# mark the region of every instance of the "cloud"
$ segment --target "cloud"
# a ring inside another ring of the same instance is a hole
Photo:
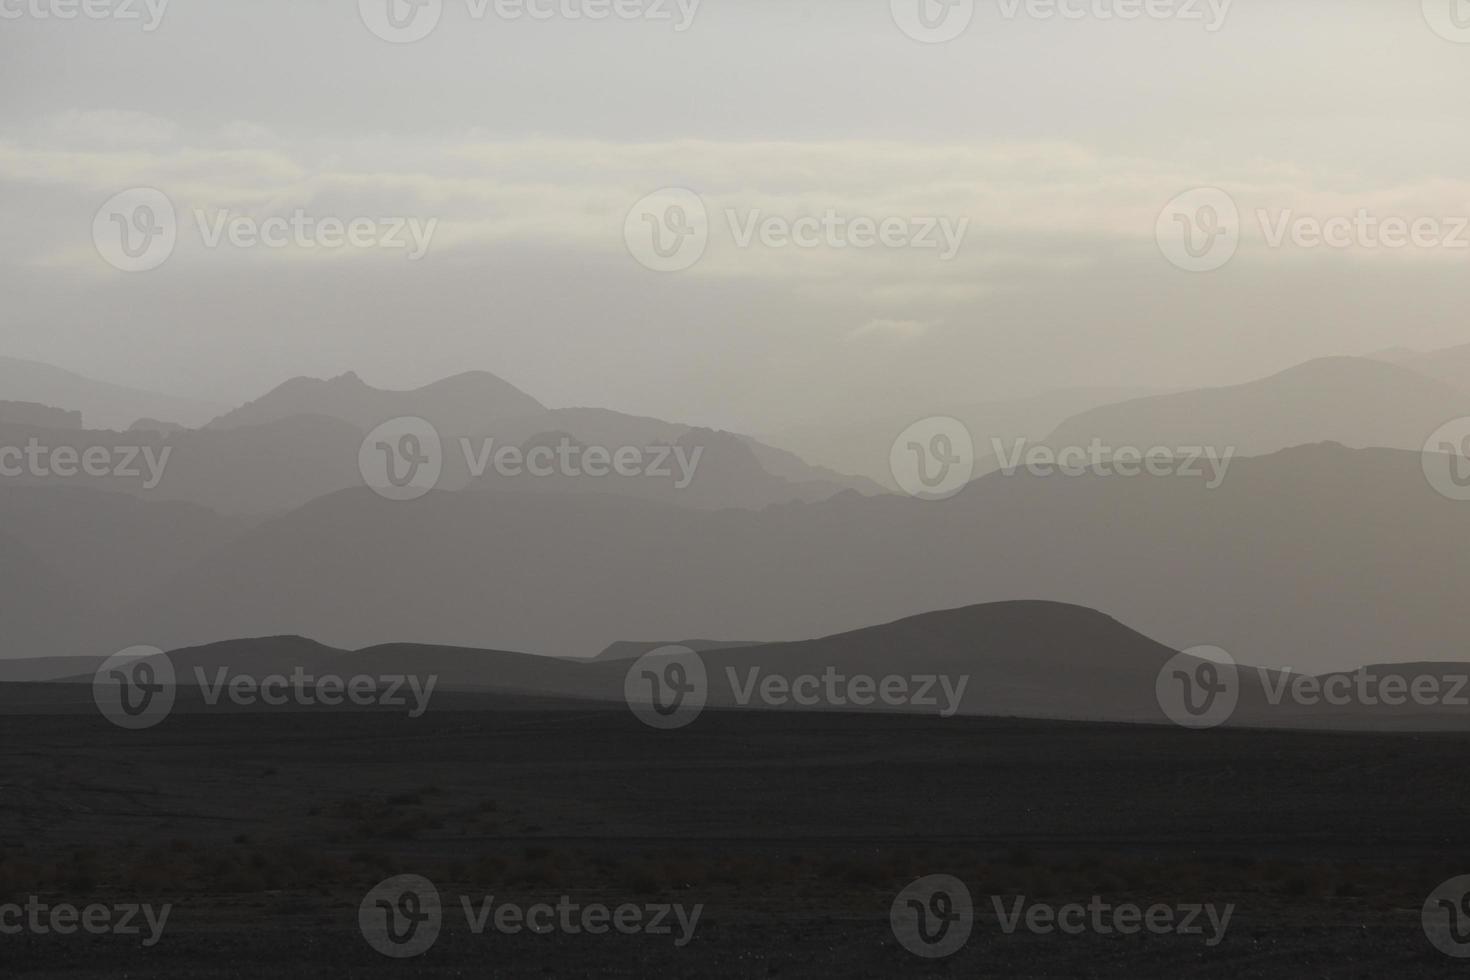
[[[922,338],[937,322],[929,321],[882,319],[874,319],[851,331],[846,338],[851,341],[857,341],[874,339],[901,342],[911,342]]]

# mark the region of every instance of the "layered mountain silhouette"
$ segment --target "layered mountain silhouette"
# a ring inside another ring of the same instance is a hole
[[[366,384],[353,372],[328,380],[300,377],[287,381],[260,398],[213,420],[207,428],[228,429],[275,423],[298,416],[327,416],[367,431],[390,419],[411,415],[427,419],[448,434],[469,434],[485,426],[487,422],[540,414],[547,410],[537,400],[489,372],[468,372],[410,391],[383,390]]]
[[[1176,671],[1190,676],[1205,661],[1178,652],[1092,609],[1049,601],[1012,601],[941,610],[813,640],[768,644],[691,641],[677,645],[697,651],[706,675],[701,689],[707,706],[714,709],[903,712],[1124,723],[1175,724],[1159,693],[1161,676],[1166,698]],[[581,661],[498,650],[399,643],[343,651],[296,635],[224,641],[169,652],[186,707],[205,697],[229,707],[218,695],[234,677],[299,677],[308,685],[323,676],[415,677],[422,690],[432,676],[436,694],[473,693],[618,705],[625,704],[626,681],[639,656],[669,643],[618,643],[597,657]],[[1470,712],[1401,696],[1392,704],[1336,699],[1298,700],[1285,693],[1306,679],[1311,690],[1332,690],[1336,674],[1306,678],[1240,663],[1230,673],[1235,702],[1222,723],[1237,726],[1357,729],[1470,728]],[[69,658],[50,661],[14,661],[0,664],[0,681],[64,679],[87,684],[101,661]],[[1470,699],[1470,666],[1443,662],[1370,666],[1364,673],[1375,678],[1436,678],[1445,690]],[[874,694],[885,681],[903,694],[886,701]],[[792,684],[805,695],[805,702],[788,696]]]
[[[1262,380],[1229,387],[1193,390],[1127,401],[1091,409],[1062,422],[1044,441],[1051,446],[1086,446],[1095,438],[1106,446],[1161,447],[1209,446],[1235,449],[1239,455],[1261,455],[1298,445],[1330,441],[1357,448],[1380,447],[1419,450],[1432,432],[1449,419],[1470,414],[1470,392],[1409,367],[1373,359],[1341,357],[1314,360]]]
[[[202,425],[221,411],[222,406],[200,401],[169,396],[99,381],[43,363],[0,356],[0,396],[10,400],[28,402],[81,413],[86,426],[96,429],[125,430],[139,418],[152,417],[188,426]]]
[[[1415,453],[1323,444],[1234,462],[1225,484],[1211,491],[1197,478],[986,476],[941,505],[901,497],[842,494],[822,502],[709,512],[613,495],[438,492],[408,503],[385,500],[365,488],[330,494],[277,519],[251,523],[195,561],[180,556],[166,581],[96,625],[94,647],[99,652],[141,642],[176,648],[230,636],[297,634],[354,649],[394,640],[591,657],[616,636],[814,637],[946,606],[1043,596],[1108,611],[1172,647],[1218,644],[1246,662],[1308,670],[1390,661],[1459,659],[1459,601],[1470,580],[1459,542],[1470,532],[1470,509],[1431,490]]]
[[[797,500],[818,500],[844,491],[881,492],[875,483],[806,464],[793,454],[761,444],[748,437],[593,408],[549,409],[508,383],[486,372],[469,372],[411,391],[378,390],[351,373],[329,380],[298,378],[196,430],[152,419],[137,420],[125,432],[76,429],[74,416],[45,405],[0,415],[0,445],[22,446],[33,440],[45,446],[106,447],[124,452],[139,448],[166,462],[156,486],[142,470],[131,476],[78,474],[64,479],[27,473],[6,478],[5,485],[83,486],[199,505],[230,515],[264,516],[289,511],[327,493],[363,485],[358,456],[364,437],[381,423],[411,416],[429,421],[440,434],[443,470],[438,486],[449,491],[478,486],[529,492],[608,492],[704,508],[755,507]],[[613,451],[627,446],[660,458],[664,447],[681,447],[694,466],[687,482],[668,458],[662,467],[669,475],[606,478],[501,476],[490,465],[494,450],[508,445],[524,450],[547,442],[549,436]]]
[[[1270,450],[1326,428],[1360,446],[1399,441],[1413,449],[1460,404],[1456,391],[1395,364],[1371,359],[1328,359],[1249,385],[1136,400],[1090,411],[1064,423],[1053,437],[1143,446],[1221,442],[1241,449],[1218,489],[1201,477],[1042,476],[990,472],[944,503],[852,491],[850,481],[746,437],[590,408],[547,409],[487,375],[469,375],[411,393],[381,393],[354,378],[286,385],[249,407],[252,415],[190,431],[129,433],[133,444],[172,454],[163,483],[148,492],[115,477],[93,482],[8,479],[0,483],[1,533],[16,544],[0,582],[9,592],[5,657],[98,656],[138,643],[178,649],[231,637],[301,635],[340,650],[403,642],[590,658],[618,637],[697,636],[791,640],[829,635],[940,608],[1041,597],[1104,610],[1175,650],[1212,643],[1248,663],[1320,671],[1371,663],[1459,660],[1459,598],[1470,585],[1459,542],[1470,527],[1470,509],[1430,488],[1418,452],[1318,442]],[[650,481],[555,478],[526,481],[454,470],[453,426],[470,427],[469,444],[655,446],[704,452],[690,487],[676,492]],[[439,416],[446,431],[446,473],[437,491],[408,502],[384,499],[363,486],[356,459],[366,423],[380,410]],[[0,424],[6,443],[37,434],[74,444],[78,431]],[[481,423],[480,397],[529,414]],[[1331,411],[1316,410],[1303,391],[1328,400]]]
[[[976,449],[981,458],[990,454],[987,440],[995,436],[1040,441],[1065,420],[1089,409],[1157,393],[1137,388],[1094,387],[1062,389],[1028,397],[960,405],[941,405],[909,414],[795,426],[762,436],[765,441],[788,450],[809,461],[843,472],[862,475],[885,487],[896,489],[888,462],[893,441],[912,424],[926,416],[953,417],[964,423],[978,442]],[[983,464],[978,471],[986,472],[990,467]]]

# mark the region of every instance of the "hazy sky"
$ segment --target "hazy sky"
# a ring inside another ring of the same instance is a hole
[[[920,43],[900,30],[889,0],[711,0],[656,16],[573,21],[562,13],[599,0],[531,0],[554,14],[547,19],[476,17],[472,0],[446,0],[436,29],[417,43],[390,44],[371,33],[356,0],[175,0],[150,32],[144,0],[130,0],[142,20],[38,17],[66,0],[0,0],[0,352],[174,393],[240,402],[292,375],[356,372],[380,386],[411,386],[469,368],[492,370],[551,404],[593,404],[762,432],[795,421],[915,410],[1081,384],[1172,386],[1244,380],[1316,355],[1469,342],[1470,249],[1455,246],[1455,218],[1470,214],[1469,44],[1457,43],[1449,1],[1359,2],[1152,0],[1173,17],[1109,18],[1130,0],[1061,0],[1073,17],[1049,16],[1045,1],[979,0],[969,29],[947,44]],[[437,221],[425,256],[411,261],[401,249],[207,246],[205,231],[222,215]],[[737,233],[753,215],[967,223],[956,255],[908,247],[740,246]],[[1202,185],[1223,188],[1241,209],[1242,245],[1223,269],[1191,274],[1166,261],[1154,236],[1161,211],[1176,194]],[[103,261],[93,240],[94,215],[113,194],[138,186],[161,189],[178,212],[178,244],[160,268],[125,274]],[[684,272],[650,272],[629,253],[624,223],[638,199],[665,186],[695,190],[709,213],[710,239],[702,260]],[[1436,220],[1447,242],[1402,248],[1270,246],[1256,211],[1321,220],[1356,215]],[[644,12],[654,0],[616,0]]]

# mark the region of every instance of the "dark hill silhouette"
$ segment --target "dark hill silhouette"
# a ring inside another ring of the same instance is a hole
[[[684,643],[698,650],[706,668],[708,707],[762,710],[935,712],[952,704],[960,715],[1173,725],[1156,698],[1156,680],[1177,652],[1095,610],[1056,602],[1027,600],[976,605],[932,612],[817,639],[775,644]],[[181,687],[213,689],[237,676],[372,677],[415,676],[422,690],[432,675],[436,694],[469,693],[622,704],[625,679],[635,657],[663,643],[619,644],[595,659],[579,661],[497,650],[400,643],[378,645],[355,651],[334,649],[296,635],[220,642],[170,652]],[[1343,729],[1464,729],[1470,726],[1470,710],[1423,704],[1300,704],[1267,695],[1292,679],[1242,663],[1238,669],[1239,703],[1227,722],[1232,726]],[[841,678],[910,678],[915,692],[927,678],[944,678],[925,687],[937,704],[768,703],[745,692],[766,677],[824,677],[830,672]],[[1369,674],[1439,678],[1470,698],[1470,664],[1415,663],[1371,666]],[[48,662],[25,661],[0,671],[0,680],[48,679],[82,662],[72,658]],[[94,663],[68,679],[88,683]],[[506,707],[514,702],[491,701],[487,707]]]

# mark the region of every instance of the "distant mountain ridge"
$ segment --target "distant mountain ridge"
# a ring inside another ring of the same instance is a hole
[[[1162,725],[1176,724],[1161,701],[1159,680],[1167,669],[1189,671],[1200,659],[1178,660],[1176,651],[1094,609],[1051,601],[1019,600],[944,609],[811,640],[769,644],[684,643],[704,664],[704,703],[711,709],[876,711]],[[623,705],[626,682],[636,657],[666,643],[613,645],[614,655],[576,661],[501,650],[394,643],[349,652],[294,635],[225,641],[168,653],[181,689],[217,690],[233,678],[298,677],[306,684],[321,676],[412,677],[439,695],[470,692]],[[1446,704],[1298,701],[1281,694],[1298,678],[1239,662],[1231,675],[1237,695],[1225,723],[1257,727],[1340,729],[1468,729],[1470,712]],[[86,684],[99,663],[71,659],[0,664],[0,682],[62,678]],[[1470,697],[1470,663],[1377,664],[1366,671],[1377,676],[1438,678]],[[863,697],[850,681],[868,678],[875,693],[883,683],[901,682],[902,698]],[[772,677],[780,680],[777,691],[795,690],[799,678],[817,678],[803,687],[808,703],[781,693],[769,697],[759,692]],[[1332,689],[1337,674],[1306,678]],[[188,698],[183,710],[199,710]]]
[[[50,365],[16,358],[0,356],[0,395],[9,400],[30,402],[68,411],[80,411],[88,428],[123,431],[140,418],[154,418],[190,426],[202,425],[221,411],[223,406],[207,402],[159,394],[100,381]]]
[[[416,389],[398,391],[375,388],[351,372],[327,380],[299,377],[288,380],[260,398],[214,419],[207,428],[225,429],[274,423],[296,416],[319,415],[337,419],[367,431],[390,419],[402,416],[423,417],[447,433],[470,434],[493,420],[513,419],[546,412],[546,407],[529,395],[495,375],[481,371],[462,373]]]

